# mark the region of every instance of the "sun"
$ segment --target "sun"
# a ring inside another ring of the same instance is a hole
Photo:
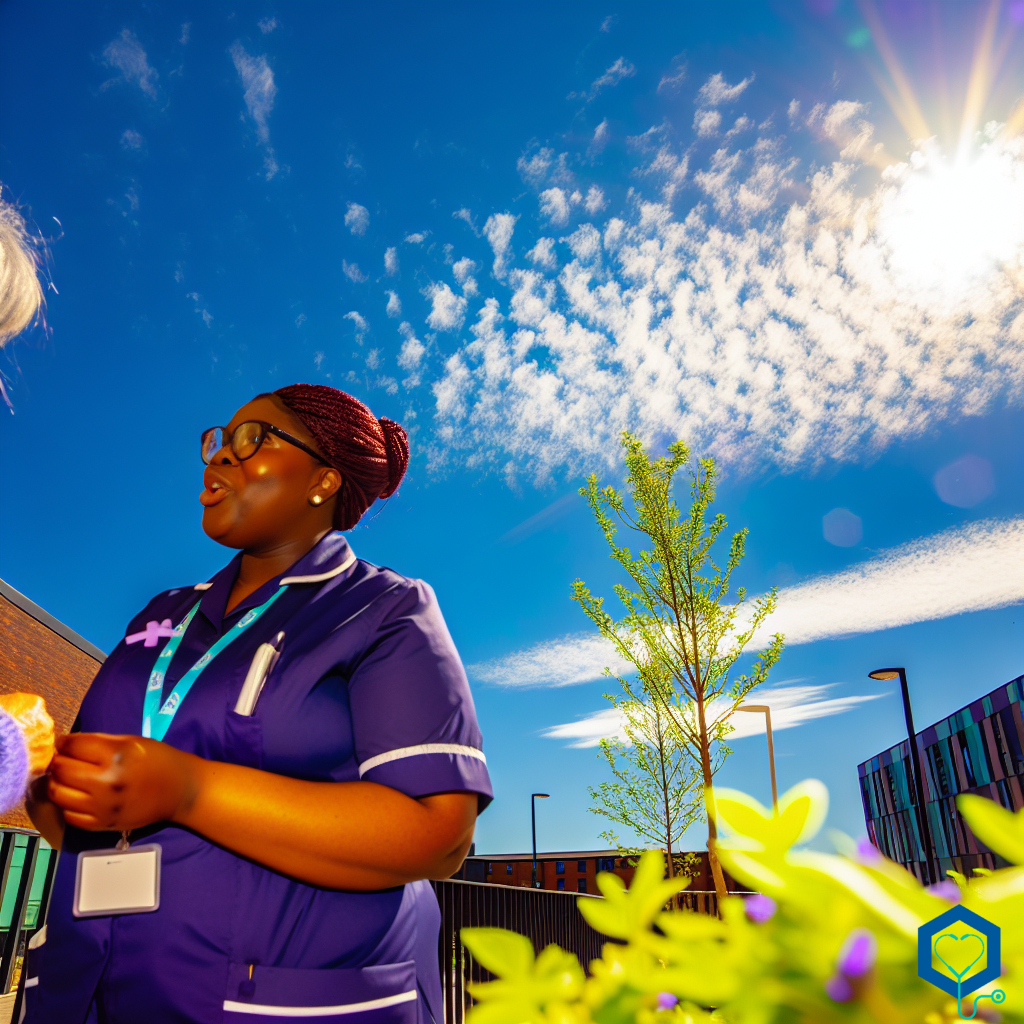
[[[949,162],[933,144],[915,153],[911,164],[896,173],[897,187],[887,198],[879,212],[879,234],[888,251],[889,266],[901,283],[917,291],[956,297],[988,279],[1002,267],[1018,266],[1024,259],[1024,161],[998,135],[976,153]]]

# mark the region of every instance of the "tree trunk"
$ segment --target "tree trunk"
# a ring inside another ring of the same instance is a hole
[[[708,845],[709,861],[717,897],[719,917],[721,917],[723,903],[727,895],[727,889],[716,849],[717,837],[717,829],[711,804],[710,793],[713,788],[709,746],[703,700],[697,700],[698,721],[700,732],[700,752],[705,794],[705,805],[708,823]]]
[[[655,713],[658,714],[657,729],[659,764],[661,771],[661,782],[665,823],[665,830],[667,862],[667,876],[670,880],[676,876],[671,839],[672,823],[669,801],[669,786],[665,763],[664,736],[660,715],[655,708]],[[680,909],[680,897],[677,892],[672,898],[671,905],[673,909]]]

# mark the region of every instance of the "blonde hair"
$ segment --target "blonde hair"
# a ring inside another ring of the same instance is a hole
[[[35,246],[20,211],[0,195],[0,347],[19,334],[35,320],[43,303],[43,293],[37,274],[39,262]]]

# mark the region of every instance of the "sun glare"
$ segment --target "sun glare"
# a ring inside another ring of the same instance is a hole
[[[879,234],[889,250],[889,265],[900,280],[917,291],[936,292],[949,297],[962,294],[1003,266],[1012,265],[1024,259],[1024,165],[996,141],[971,157],[948,164],[937,151],[916,153],[911,165],[900,173],[898,190],[885,204],[879,219]]]

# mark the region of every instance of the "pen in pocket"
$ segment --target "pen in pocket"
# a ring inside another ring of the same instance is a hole
[[[280,655],[285,634],[283,631],[278,633],[270,643],[261,644],[252,661],[234,708],[235,713],[244,716],[251,716],[267,678],[274,667]]]

